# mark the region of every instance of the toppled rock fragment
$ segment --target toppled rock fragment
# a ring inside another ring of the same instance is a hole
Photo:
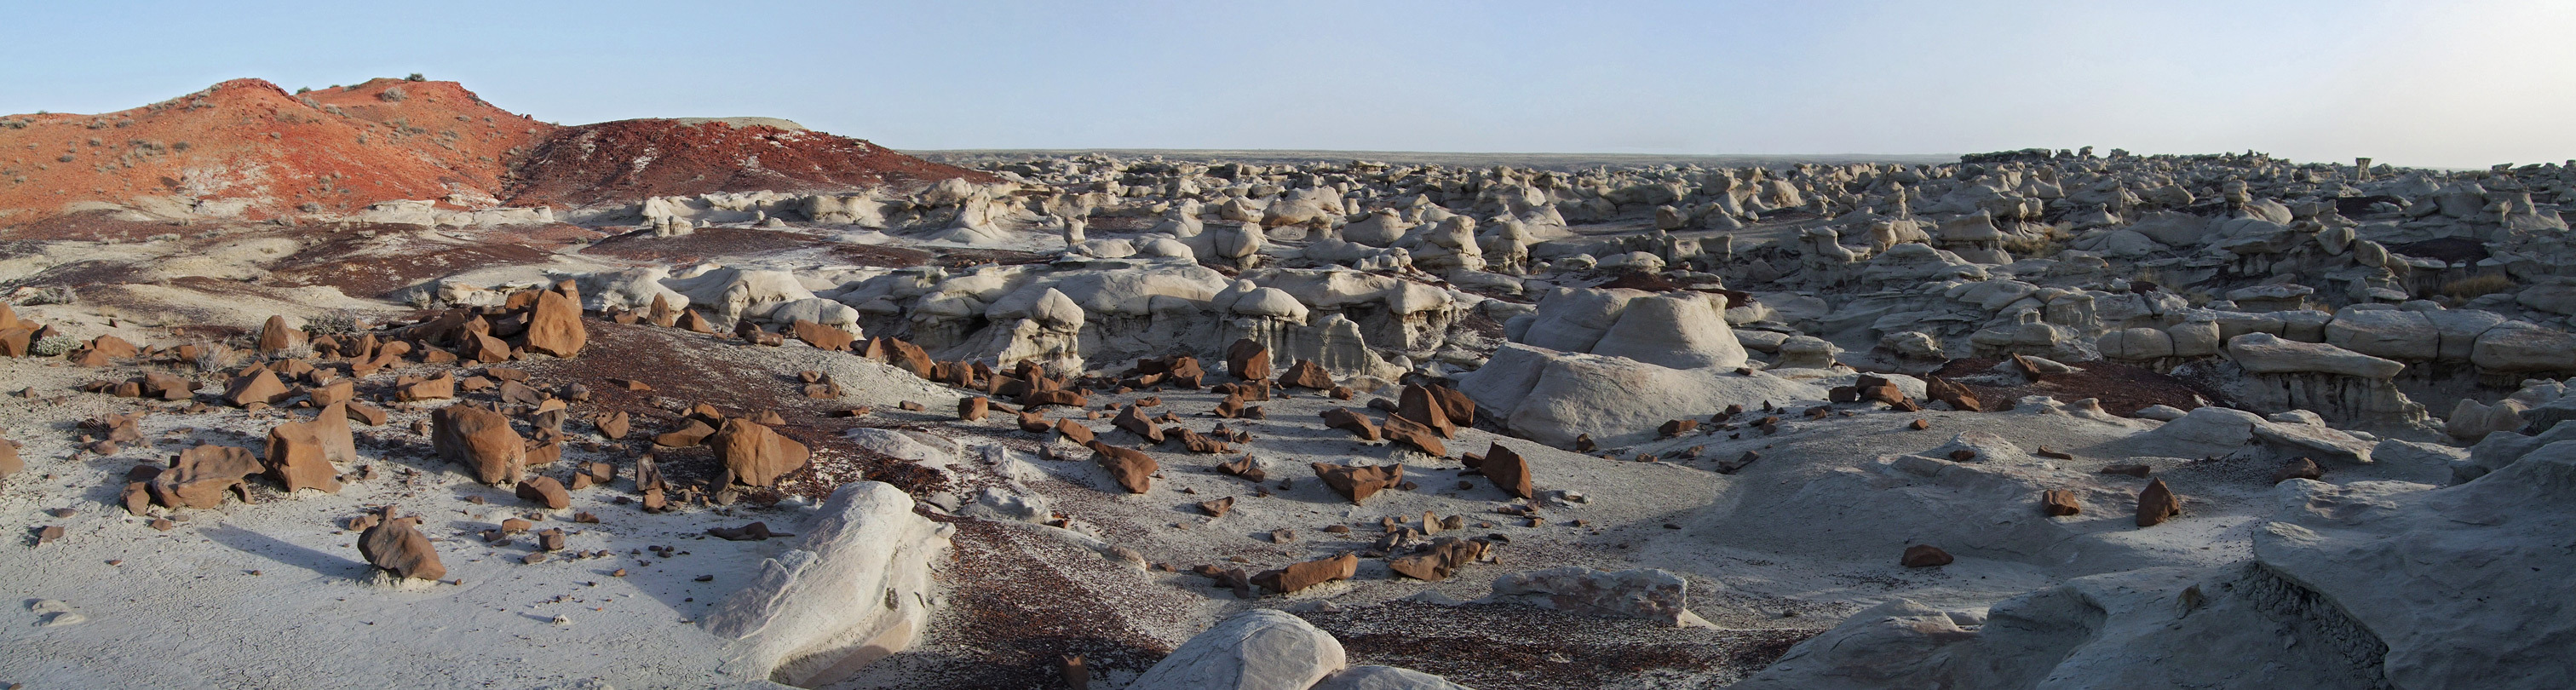
[[[1954,562],[1954,558],[1944,550],[1930,545],[1917,544],[1906,548],[1901,559],[1902,565],[1909,568],[1919,568],[1944,566]]]
[[[2172,492],[2161,479],[2155,479],[2139,493],[2135,524],[2140,527],[2154,526],[2180,514],[2181,506],[2179,497]]]
[[[1403,483],[1403,465],[1367,466],[1350,466],[1315,462],[1311,466],[1316,475],[1329,487],[1348,498],[1355,504],[1382,490],[1392,488]]]
[[[1355,575],[1358,561],[1356,554],[1344,553],[1338,556],[1293,564],[1281,569],[1267,571],[1254,575],[1250,579],[1253,584],[1276,594],[1292,593],[1326,582],[1349,579]]]
[[[439,456],[449,462],[467,465],[478,481],[495,486],[515,482],[525,471],[527,459],[524,439],[511,427],[509,417],[466,404],[457,404],[438,410],[431,415],[433,447]]]

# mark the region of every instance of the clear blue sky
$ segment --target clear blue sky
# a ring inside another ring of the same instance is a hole
[[[1960,2],[1074,2],[762,3],[564,2],[5,2],[0,18],[14,28],[0,44],[0,113],[113,111],[176,96],[231,77],[263,77],[291,89],[418,72],[461,82],[501,107],[566,124],[639,117],[774,115],[898,148],[1276,148],[1528,152],[1759,153],[1955,153],[2035,146],[2173,152],[2262,150],[2312,161],[2368,155],[2397,164],[2463,166],[2576,159],[2576,1]]]

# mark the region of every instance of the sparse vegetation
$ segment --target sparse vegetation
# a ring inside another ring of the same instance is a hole
[[[38,288],[30,295],[22,299],[20,303],[28,306],[43,305],[72,304],[77,300],[77,292],[71,287],[58,285]]]
[[[411,73],[406,77],[405,81],[418,82],[427,81],[422,73]]]
[[[69,336],[61,335],[53,335],[44,338],[33,344],[29,349],[32,354],[42,357],[53,357],[60,356],[79,346],[81,341]]]
[[[363,329],[363,324],[355,311],[343,309],[320,314],[307,319],[304,330],[310,334],[335,336],[355,335]],[[318,211],[318,204],[306,204],[314,207]]]
[[[2509,276],[2498,274],[2490,274],[2471,277],[2448,282],[2441,289],[2442,294],[2463,301],[2490,294],[2500,293],[2511,289],[2515,285]]]
[[[302,95],[312,91],[311,87],[299,87],[294,93],[297,95]]]
[[[376,96],[381,100],[389,102],[399,102],[407,99],[409,94],[401,87],[396,86],[386,89]]]
[[[240,354],[230,346],[219,342],[201,341],[194,344],[199,348],[199,353],[193,362],[200,371],[214,371],[227,370],[240,359]]]

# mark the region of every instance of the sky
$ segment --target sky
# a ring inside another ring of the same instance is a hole
[[[1569,2],[1564,0],[1208,2],[551,2],[0,2],[0,16],[16,27],[0,46],[0,113],[113,111],[148,104],[241,76],[315,88],[412,73],[459,82],[498,106],[564,125],[639,117],[774,116],[900,149],[1125,148],[1717,154],[1937,154],[2043,147],[2186,154],[2259,150],[2296,159],[2455,167],[2576,160],[2576,3],[2565,0],[2032,2]]]

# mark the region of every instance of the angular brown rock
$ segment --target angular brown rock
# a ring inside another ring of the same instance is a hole
[[[1448,537],[1442,537],[1435,540],[1423,550],[1413,555],[1387,559],[1388,567],[1397,573],[1417,579],[1436,582],[1446,580],[1460,568],[1483,558],[1487,548],[1486,542]]]
[[[466,465],[479,482],[496,486],[517,481],[525,471],[527,457],[524,439],[511,427],[509,417],[463,403],[439,409],[431,415],[433,449],[445,461]]]
[[[422,520],[417,517],[392,517],[393,509],[387,508],[385,518],[362,532],[358,544],[363,557],[372,565],[400,577],[427,580],[440,580],[446,573],[430,541],[414,528]]]
[[[1382,429],[1386,438],[1393,442],[1412,446],[1430,455],[1446,457],[1445,446],[1433,428],[1420,424],[1399,414],[1390,414],[1385,420]]]
[[[1934,546],[1917,544],[1906,548],[1901,559],[1902,566],[1913,568],[1938,567],[1954,563],[1954,558],[1943,550]]]
[[[2319,480],[2322,476],[2322,469],[2313,459],[2303,456],[2294,459],[2286,463],[2273,474],[2272,483],[2276,484],[2293,479]]]
[[[2155,479],[2139,493],[2135,523],[2139,527],[2150,527],[2161,523],[2180,514],[2181,510],[2180,498],[2170,490],[2161,479]]]
[[[525,477],[518,484],[515,490],[516,496],[533,504],[556,510],[569,508],[569,495],[565,488],[555,479],[541,475]]]
[[[1319,414],[1328,428],[1351,430],[1361,441],[1377,441],[1384,438],[1378,426],[1366,417],[1344,408],[1333,408]]]
[[[1443,439],[1454,438],[1456,430],[1444,407],[1437,401],[1429,388],[1419,385],[1406,385],[1401,391],[1394,415],[1409,420],[1437,433]]]
[[[803,444],[778,433],[766,426],[742,419],[728,419],[717,433],[709,439],[723,465],[733,475],[735,482],[752,487],[772,486],[778,478],[805,466],[811,451]]]
[[[2043,513],[2052,516],[2073,516],[2081,513],[2081,505],[2074,493],[2070,490],[2052,489],[2044,491],[2041,503]]]
[[[1321,390],[1331,389],[1335,386],[1331,375],[1320,365],[1310,360],[1300,360],[1281,375],[1279,383],[1284,386]]]
[[[1229,374],[1239,379],[1253,381],[1268,379],[1273,374],[1269,348],[1248,338],[1239,340],[1229,346],[1225,354]]]
[[[151,480],[148,489],[155,501],[170,508],[213,508],[221,506],[227,493],[237,493],[244,484],[243,478],[261,470],[259,461],[248,449],[207,444],[197,446],[181,453],[173,466],[161,472]]]
[[[1104,468],[1110,471],[1119,485],[1131,493],[1141,494],[1150,490],[1152,475],[1159,470],[1159,465],[1152,457],[1140,451],[1106,444],[1095,440],[1086,445],[1095,451],[1095,460]]]
[[[1535,497],[1530,470],[1526,460],[1515,452],[1497,442],[1492,444],[1479,466],[1479,471],[1492,481],[1498,490],[1513,496],[1526,499]]]
[[[1265,571],[1250,578],[1252,583],[1273,593],[1284,594],[1293,593],[1312,586],[1332,581],[1349,579],[1356,574],[1357,556],[1351,553],[1345,553],[1338,556],[1290,565],[1280,570]]]
[[[1367,466],[1338,465],[1316,462],[1310,464],[1316,475],[1329,487],[1358,504],[1379,491],[1395,487],[1403,483],[1403,465]]]
[[[262,460],[270,477],[280,482],[291,494],[306,487],[336,494],[341,487],[334,463],[354,462],[358,459],[344,404],[333,404],[324,408],[313,420],[278,424],[272,428]]]
[[[554,290],[540,290],[528,315],[527,325],[524,333],[526,350],[564,358],[575,357],[586,346],[587,336],[578,299]]]

